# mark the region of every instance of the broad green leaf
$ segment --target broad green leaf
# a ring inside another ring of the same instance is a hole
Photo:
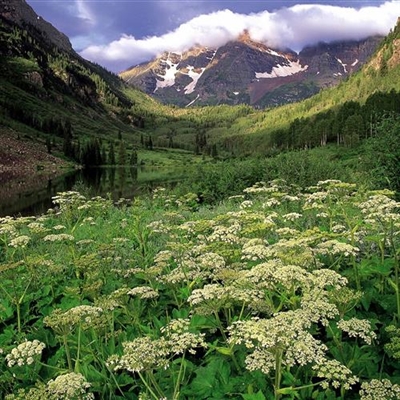
[[[379,258],[374,258],[369,260],[363,260],[360,264],[359,269],[359,273],[360,277],[365,278],[372,275],[381,275],[386,276],[390,275],[394,265],[394,259],[387,259],[382,262]]]
[[[233,350],[231,348],[225,347],[216,347],[217,352],[218,352],[222,354],[227,356],[231,356],[233,354]]]
[[[246,400],[266,400],[265,396],[264,395],[261,391],[256,392],[258,393],[246,394],[242,394],[243,399]]]

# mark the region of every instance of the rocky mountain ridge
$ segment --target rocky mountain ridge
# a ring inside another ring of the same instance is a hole
[[[72,46],[67,36],[59,31],[52,25],[41,17],[27,4],[25,0],[0,0],[0,16],[5,19],[13,22],[22,28],[23,28],[29,25],[35,29],[38,33],[42,34],[43,38],[49,43],[64,51],[71,52],[73,51]]]
[[[350,74],[358,70],[374,53],[383,37],[377,36],[358,41],[346,41],[330,43],[322,43],[307,47],[298,53],[291,50],[273,49],[252,39],[246,30],[238,39],[218,48],[197,47],[182,53],[165,52],[159,57],[147,63],[143,63],[119,74],[127,83],[140,88],[152,96],[167,104],[173,104],[181,106],[220,104],[248,104],[258,107],[269,107],[299,101],[312,95],[324,88],[334,86]]]

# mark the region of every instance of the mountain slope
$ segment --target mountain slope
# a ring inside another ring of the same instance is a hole
[[[71,44],[67,36],[60,32],[49,23],[35,13],[35,11],[23,0],[0,0],[0,15],[5,19],[16,24],[23,29],[28,26],[36,31],[37,34],[41,36],[44,41],[57,47],[61,50],[68,52],[73,52]]]
[[[167,104],[174,104],[179,106],[221,104],[248,104],[259,107],[274,106],[298,101],[311,96],[323,88],[334,86],[350,74],[358,70],[368,59],[381,41],[382,37],[372,37],[359,41],[338,42],[329,44],[323,43],[304,49],[298,54],[290,50],[284,51],[270,48],[263,44],[253,41],[246,31],[237,40],[215,49],[198,47],[183,53],[165,53],[157,59],[126,70],[119,75],[128,83],[139,87],[149,94]]]
[[[377,116],[387,111],[399,112],[400,72],[400,24],[382,41],[377,50],[370,59],[362,68],[334,87],[322,89],[318,94],[302,101],[264,110],[256,110],[252,107],[244,105],[232,107],[227,105],[200,107],[196,106],[197,102],[191,107],[175,109],[176,120],[172,120],[154,129],[154,143],[168,143],[169,138],[173,138],[174,146],[182,147],[194,150],[198,148],[199,138],[204,145],[200,152],[211,153],[214,147],[220,156],[264,155],[274,153],[278,151],[310,147],[339,142],[342,146],[345,140],[350,143],[343,130],[357,127],[356,133],[361,139],[371,134],[371,125],[377,123]],[[342,64],[352,64],[353,54],[349,53],[347,58],[343,57]],[[359,52],[364,51],[363,46],[359,46]]]
[[[229,124],[229,129],[222,140],[222,146],[239,153],[243,153],[244,148],[246,153],[256,152],[262,154],[272,151],[314,147],[332,142],[342,145],[352,145],[351,139],[345,135],[354,135],[353,144],[373,134],[375,127],[379,122],[379,118],[387,113],[399,114],[400,94],[400,18],[397,25],[381,43],[374,55],[359,71],[337,86],[323,90],[314,96],[301,102],[287,105],[263,112],[252,113]],[[219,132],[207,131],[210,138],[220,136]]]
[[[68,38],[36,14],[32,8],[23,0],[0,0],[0,125],[6,126],[22,133],[21,138],[28,137],[43,144],[50,139],[52,143],[52,151],[58,154],[62,153],[66,139],[78,153],[92,140],[104,140],[103,147],[105,152],[113,142],[121,137],[129,143],[127,150],[140,146],[141,129],[149,122],[151,126],[155,114],[163,113],[155,101],[138,90],[129,87],[116,75],[109,72],[100,66],[89,62],[78,55],[72,48]],[[80,154],[66,154],[68,156],[79,160]]]

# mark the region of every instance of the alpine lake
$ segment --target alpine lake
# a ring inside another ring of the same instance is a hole
[[[122,199],[132,199],[142,193],[148,193],[154,188],[160,186],[173,186],[178,181],[183,179],[183,172],[175,169],[164,169],[140,166],[131,168],[119,167],[90,168],[71,171],[63,175],[50,177],[45,175],[26,176],[13,179],[6,176],[0,177],[0,217],[9,216],[31,216],[46,213],[49,208],[53,208],[52,198],[60,192],[71,191],[77,191],[89,198],[96,196],[110,197],[115,201]]]

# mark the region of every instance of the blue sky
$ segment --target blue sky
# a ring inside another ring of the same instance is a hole
[[[252,37],[274,48],[287,47],[297,51],[306,45],[322,41],[349,39],[360,39],[373,34],[386,35],[395,24],[400,13],[400,1],[313,1],[223,0],[217,1],[201,0],[50,0],[26,0],[38,14],[68,36],[74,48],[84,57],[103,65],[113,71],[118,72],[128,67],[151,59],[164,50],[175,51],[183,51],[197,44],[211,47],[219,46],[236,37],[245,29],[249,30]]]

